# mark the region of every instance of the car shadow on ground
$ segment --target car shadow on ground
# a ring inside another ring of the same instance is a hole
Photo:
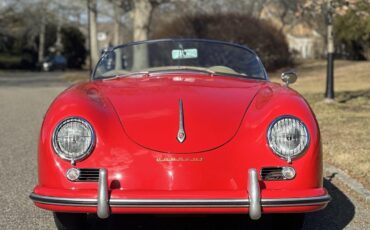
[[[204,230],[217,229],[268,229],[277,229],[286,226],[286,229],[292,229],[290,224],[291,220],[285,215],[264,215],[259,221],[253,221],[249,219],[248,215],[177,215],[132,215],[112,215],[106,220],[100,220],[94,215],[89,215],[88,220],[88,229],[118,229],[133,230],[158,229],[165,230],[169,229],[184,230],[193,230],[200,229]],[[355,212],[355,207],[348,197],[334,185],[330,182],[330,178],[324,180],[324,185],[332,196],[332,200],[326,209],[316,212],[306,214],[303,228],[304,230],[313,229],[321,229],[332,230],[343,229],[350,223],[354,216]]]
[[[335,174],[332,175],[324,179],[324,186],[328,191],[332,198],[332,200],[325,209],[317,212],[306,214],[303,230],[314,230],[319,229],[332,230],[336,230],[343,229],[351,222],[354,217],[355,213],[355,206],[347,196],[337,187],[331,183],[331,179],[335,177]]]

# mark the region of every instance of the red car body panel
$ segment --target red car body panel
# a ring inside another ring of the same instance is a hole
[[[66,177],[66,171],[72,167],[83,168],[106,168],[108,172],[108,183],[110,198],[125,199],[215,199],[219,198],[238,199],[248,197],[248,169],[254,168],[259,172],[262,167],[277,166],[291,166],[296,170],[296,176],[293,180],[273,181],[264,181],[259,177],[262,199],[275,198],[293,198],[323,196],[327,193],[322,184],[322,159],[319,129],[315,118],[309,106],[301,96],[293,90],[265,80],[257,80],[180,71],[170,73],[127,77],[105,80],[97,80],[73,86],[66,90],[52,103],[45,117],[41,130],[39,146],[39,182],[34,191],[35,194],[57,197],[97,198],[97,182],[71,182]],[[55,152],[52,146],[52,134],[58,123],[69,117],[83,117],[91,124],[96,134],[96,145],[90,156],[72,166],[70,162],[61,159]],[[268,145],[266,135],[269,126],[278,116],[290,115],[298,118],[306,124],[310,137],[310,144],[303,155],[289,163],[275,155]],[[111,207],[111,213],[246,213],[249,207],[221,208],[192,208],[178,207],[169,209],[159,207],[133,208]],[[262,207],[263,213],[282,212],[306,212],[324,208],[326,204],[314,204],[309,206]],[[96,207],[55,205],[36,202],[37,206],[53,211],[74,212],[96,212]],[[185,143],[179,143],[176,139],[179,119],[178,108],[179,99],[183,100],[185,129],[187,134]]]
[[[227,142],[236,134],[245,113],[253,98],[259,89],[260,83],[255,81],[248,81],[241,79],[230,80],[230,78],[197,76],[193,74],[183,74],[170,73],[166,74],[155,74],[148,78],[129,78],[124,81],[120,79],[103,82],[99,86],[112,103],[120,118],[127,135],[134,141],[144,147],[156,151],[170,153],[189,153],[202,152],[217,148]],[[183,102],[185,118],[187,140],[183,143],[178,142],[176,138],[179,120],[178,109],[178,102],[181,97]],[[123,99],[121,95],[127,95]]]

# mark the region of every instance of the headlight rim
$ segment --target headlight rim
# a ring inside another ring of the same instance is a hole
[[[274,154],[275,155],[284,160],[291,160],[300,158],[305,155],[310,145],[311,140],[310,133],[308,129],[306,124],[299,118],[295,116],[291,115],[283,115],[276,117],[269,125],[267,131],[267,136],[266,134],[267,140],[267,142],[270,149]],[[272,145],[271,136],[272,127],[279,121],[287,118],[297,120],[305,129],[307,137],[307,143],[306,145],[299,154],[290,156],[291,157],[284,156],[280,153],[276,151]]]
[[[72,116],[63,119],[57,123],[57,124],[53,131],[52,138],[52,147],[54,151],[55,154],[62,159],[67,161],[74,162],[81,161],[85,159],[92,153],[94,148],[95,148],[96,142],[96,137],[94,128],[92,126],[85,118],[77,116]],[[71,158],[66,156],[66,155],[60,148],[56,138],[57,136],[56,134],[58,130],[60,130],[62,126],[71,121],[75,121],[79,122],[84,125],[90,130],[91,134],[91,142],[88,148],[85,153],[80,156],[76,158]]]

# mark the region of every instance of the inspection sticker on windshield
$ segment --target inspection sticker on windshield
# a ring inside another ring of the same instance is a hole
[[[172,59],[191,59],[196,58],[198,57],[198,53],[197,49],[193,48],[191,49],[178,49],[172,50]]]

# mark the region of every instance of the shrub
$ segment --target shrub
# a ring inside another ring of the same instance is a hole
[[[85,44],[85,38],[81,31],[78,28],[70,26],[64,26],[61,31],[62,35],[63,53],[66,57],[67,59],[67,63],[69,68],[81,68],[85,61],[87,55],[87,51],[84,44]]]
[[[349,9],[346,14],[342,15],[336,15],[334,23],[334,31],[336,43],[341,45],[342,50],[339,50],[342,57],[344,56],[345,58],[357,60],[370,60],[370,4],[360,1],[356,5],[356,9]]]
[[[180,16],[176,18],[169,23],[162,25],[158,25],[152,29],[150,36],[152,39],[167,38],[194,38],[213,39],[237,43],[248,46],[256,52],[260,57],[265,66],[269,70],[273,70],[291,65],[292,61],[287,42],[282,32],[278,30],[266,21],[260,20],[247,15],[233,14],[223,14],[221,15],[190,15]]]

